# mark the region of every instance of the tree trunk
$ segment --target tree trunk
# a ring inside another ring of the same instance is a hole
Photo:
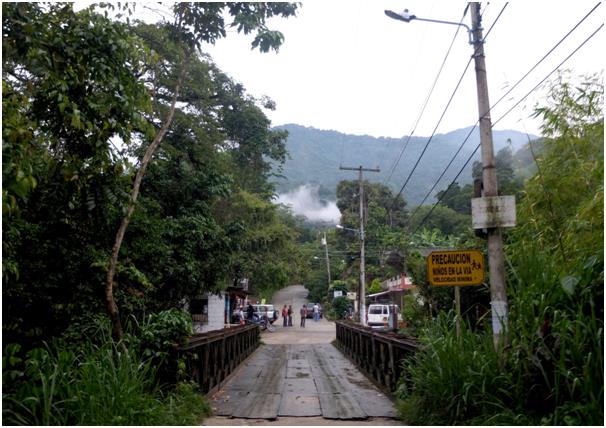
[[[184,64],[182,70],[176,84],[169,112],[160,129],[147,149],[142,159],[140,167],[136,174],[128,205],[127,211],[121,222],[120,226],[116,235],[105,283],[105,291],[106,309],[111,320],[112,324],[112,336],[115,341],[121,340],[123,336],[123,332],[118,307],[115,300],[113,292],[114,279],[116,272],[119,253],[124,236],[134,210],[138,197],[142,180],[147,167],[160,143],[161,143],[173,120],[177,100],[181,87],[184,75],[185,68]]]

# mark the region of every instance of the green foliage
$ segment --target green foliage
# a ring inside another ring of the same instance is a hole
[[[537,174],[526,182],[524,198],[518,206],[518,224],[509,237],[507,246],[509,311],[508,344],[496,354],[493,349],[491,331],[477,331],[473,325],[464,322],[461,340],[457,339],[450,319],[439,314],[437,323],[430,324],[421,334],[423,348],[407,366],[399,393],[401,399],[400,410],[407,423],[458,424],[603,425],[604,374],[603,343],[604,296],[603,235],[603,119],[600,107],[603,102],[603,87],[600,80],[590,76],[575,86],[561,76],[551,84],[551,98],[536,112],[545,119],[544,131],[551,139],[544,140],[537,161]]]
[[[373,279],[368,290],[367,294],[373,294],[378,293],[382,291],[381,285],[381,281],[379,279],[375,278],[376,279]]]
[[[3,423],[19,425],[181,425],[199,423],[202,417],[210,413],[210,408],[201,395],[190,385],[180,385],[173,391],[163,394],[155,383],[154,368],[149,361],[141,360],[136,353],[114,345],[110,341],[100,346],[90,344],[77,352],[66,349],[64,345],[54,345],[30,350],[22,363],[14,357],[14,352],[6,349],[3,358],[4,372],[14,373],[16,368],[20,369],[21,376],[9,383],[3,380]]]
[[[426,319],[426,312],[423,307],[423,305],[419,301],[417,293],[411,293],[405,295],[403,299],[403,306],[401,314],[403,322],[407,325],[400,331],[401,333],[416,337],[418,335],[418,331],[423,325]]]
[[[332,281],[330,291],[340,291],[344,293],[350,291],[349,287],[347,282],[342,280],[334,280],[336,281]]]
[[[352,302],[345,296],[341,296],[333,299],[331,303],[330,314],[331,319],[341,319],[345,318],[345,315],[348,311],[352,305]]]
[[[446,206],[440,205],[435,206],[430,205],[426,206],[422,206],[415,210],[414,215],[410,218],[409,229],[415,231],[423,221],[422,227],[430,231],[437,230],[446,235],[457,235],[471,227],[471,216],[467,214],[461,214]],[[432,214],[427,217],[429,213],[433,208]]]
[[[173,308],[150,315],[140,324],[137,334],[137,338],[140,342],[141,353],[144,358],[150,357],[164,359],[169,355],[169,351],[174,350],[175,345],[183,343],[185,339],[193,334],[193,329],[191,320],[191,316],[187,313]]]
[[[480,416],[511,412],[509,408],[513,392],[508,390],[510,383],[509,375],[500,369],[499,357],[494,348],[491,334],[477,334],[463,321],[459,340],[454,333],[454,319],[453,312],[439,314],[436,320],[428,323],[419,336],[421,348],[413,357],[405,361],[405,374],[400,383],[397,393],[399,400],[398,409],[403,420],[412,425],[449,425],[477,423],[482,424],[491,424],[490,419],[482,420]]]
[[[134,170],[128,159],[141,157],[154,133],[154,127],[166,117],[177,76],[185,66],[177,110],[171,127],[144,178],[141,195],[121,250],[114,290],[124,320],[177,307],[198,294],[220,291],[237,279],[247,277],[271,291],[285,285],[290,274],[296,276],[302,269],[294,244],[296,233],[286,214],[276,212],[269,201],[273,188],[268,183],[269,172],[266,160],[283,161],[285,132],[272,132],[260,106],[271,102],[254,98],[216,67],[209,58],[191,53],[197,42],[211,42],[226,35],[222,9],[235,17],[239,31],[258,35],[259,48],[277,48],[280,39],[265,26],[266,18],[293,15],[298,5],[256,3],[248,8],[238,4],[175,4],[182,28],[165,23],[154,25],[113,22],[90,8],[76,13],[68,4],[3,4],[3,234],[3,261],[4,335],[7,342],[17,341],[28,349],[64,332],[72,323],[102,311],[100,292],[114,235],[128,201]],[[239,197],[241,188],[250,189],[251,198],[258,198],[270,214],[258,219],[248,216],[246,206],[223,222],[225,210]],[[271,255],[272,263],[250,262],[248,252],[262,250]],[[119,136],[126,144],[116,148],[112,139]],[[246,230],[246,242],[239,234]]]
[[[471,214],[471,198],[474,197],[474,188],[472,184],[467,184],[462,187],[455,181],[448,189],[437,193],[436,197],[442,201],[440,203],[461,214]]]

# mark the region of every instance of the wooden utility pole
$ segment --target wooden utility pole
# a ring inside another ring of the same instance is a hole
[[[363,171],[372,172],[380,172],[380,168],[373,169],[360,167],[346,167],[340,166],[339,170],[348,170],[359,171],[359,198],[360,224],[359,235],[361,244],[360,255],[360,283],[358,297],[359,306],[360,322],[362,325],[366,325],[365,289],[365,246],[364,223],[364,204],[363,200],[364,196],[363,179]]]
[[[498,191],[496,169],[492,136],[492,129],[485,60],[481,22],[480,3],[472,1],[471,5],[472,32],[477,88],[483,173],[482,177],[485,197],[498,197]],[[502,237],[500,228],[496,227],[487,229],[487,239],[491,300],[493,323],[493,332],[494,343],[497,348],[501,342],[501,338],[505,336],[508,316]]]

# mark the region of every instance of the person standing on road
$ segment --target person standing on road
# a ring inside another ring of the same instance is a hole
[[[304,303],[302,307],[300,310],[301,320],[300,327],[305,327],[305,323],[307,315],[307,309],[305,304]]]
[[[315,322],[319,321],[319,307],[317,303],[313,305],[313,316]]]
[[[283,320],[283,327],[287,327],[288,319],[288,314],[287,305],[284,305],[282,309],[282,313],[281,313]]]
[[[252,320],[254,313],[254,309],[251,303],[249,301],[246,311],[247,315],[247,319],[251,321],[253,321]]]
[[[293,326],[292,320],[293,312],[292,305],[289,305],[288,310],[288,326],[291,327]]]

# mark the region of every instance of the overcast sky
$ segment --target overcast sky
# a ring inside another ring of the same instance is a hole
[[[277,110],[268,113],[273,125],[292,123],[349,133],[398,138],[411,133],[457,29],[456,26],[415,21],[406,23],[387,18],[384,9],[400,11],[407,7],[417,17],[461,22],[466,2],[432,0],[420,1],[310,1],[306,0],[295,18],[271,20],[271,27],[284,32],[285,42],[278,53],[261,53],[250,50],[250,37],[233,34],[206,49],[223,71],[242,83],[253,96],[268,96],[277,102]],[[508,5],[486,39],[485,47],[490,99],[492,105],[570,31],[598,2],[578,0],[574,2],[516,1]],[[429,136],[437,128],[438,134],[475,124],[478,116],[473,61],[439,127],[438,122],[473,52],[466,31],[459,31],[436,87],[414,133],[418,136]],[[604,6],[602,5],[514,91],[492,110],[493,124],[516,102],[527,93],[604,22]],[[597,72],[604,68],[604,33],[603,29],[564,65],[578,74]],[[531,108],[543,95],[536,93],[495,125],[495,129],[514,129],[539,134],[539,122],[529,118]],[[485,35],[503,8],[504,2],[483,3],[483,26]],[[469,12],[462,22],[471,26]]]

